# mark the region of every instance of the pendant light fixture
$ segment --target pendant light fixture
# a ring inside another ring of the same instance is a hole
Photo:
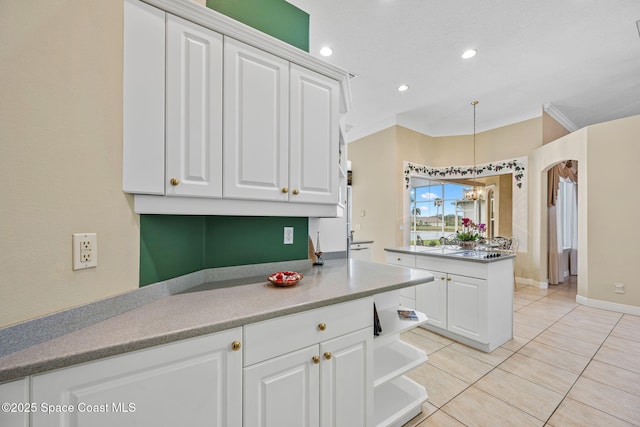
[[[481,190],[476,184],[477,167],[476,166],[476,107],[479,102],[478,100],[470,102],[473,107],[473,170],[473,187],[469,190],[465,192],[465,197],[467,200],[471,200],[475,201],[481,198]]]

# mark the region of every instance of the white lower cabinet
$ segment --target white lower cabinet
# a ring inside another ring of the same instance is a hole
[[[39,405],[46,403],[52,411],[48,413],[40,407],[32,415],[32,427],[49,426],[92,427],[174,425],[240,426],[242,422],[242,351],[238,351],[242,336],[242,327],[206,336],[191,339],[33,376],[31,400]]]
[[[244,426],[300,426],[315,427],[319,426],[319,366],[311,361],[318,356],[319,349],[315,346],[303,349],[245,368],[244,373]]]
[[[373,401],[373,302],[371,298],[364,298],[245,326],[244,412],[244,427],[323,427],[356,426],[366,427],[372,425]]]
[[[189,339],[36,375],[17,381],[0,385],[0,394],[7,400],[38,406],[29,414],[0,413],[0,426],[63,426],[88,427],[182,425],[232,427],[339,427],[401,426],[420,412],[427,395],[425,388],[402,374],[427,361],[425,352],[400,340],[400,334],[427,321],[426,315],[419,312],[417,321],[400,319],[398,315],[400,291],[386,293],[291,314],[196,338]],[[375,340],[373,333],[373,309],[375,301],[383,331]]]
[[[447,330],[471,339],[481,342],[488,342],[487,327],[487,280],[450,274],[447,279],[448,283],[447,294]]]
[[[487,281],[483,279],[462,276],[436,271],[431,271],[434,275],[434,281],[426,284],[416,286],[416,307],[428,314],[429,319],[425,324],[445,329],[477,341],[485,342],[487,338],[486,320],[487,316]]]
[[[29,394],[29,378],[23,378],[23,379],[2,384],[0,384],[0,400],[3,404],[2,412],[0,410],[0,426],[5,427],[29,427],[29,413],[33,412],[34,406],[30,403]],[[10,406],[5,407],[6,403]]]
[[[513,259],[509,258],[485,263],[440,257],[417,255],[416,267],[432,271],[435,281],[416,286],[416,308],[426,313],[429,319],[422,327],[486,352],[492,351],[512,338],[513,334]]]
[[[372,243],[352,243],[350,246],[350,258],[355,259],[367,261],[371,261],[372,253]]]
[[[434,277],[434,281],[426,284],[419,285],[415,287],[415,305],[428,314],[429,318],[426,323],[437,327],[447,329],[447,285],[449,278],[447,273],[432,271]]]
[[[386,252],[386,262],[389,264],[415,268],[416,264],[416,256],[407,254]],[[411,286],[400,289],[400,303],[405,307],[415,309],[416,307],[416,286]]]
[[[244,427],[271,427],[368,426],[372,404],[371,380],[373,331],[370,327],[353,333],[268,360],[245,368],[244,375]]]
[[[373,327],[369,327],[320,344],[321,363],[320,368],[320,426],[360,426],[365,427],[371,425],[373,402],[372,373],[373,369]],[[371,315],[371,306],[368,313]]]

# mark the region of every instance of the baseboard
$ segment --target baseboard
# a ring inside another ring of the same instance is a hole
[[[548,281],[540,282],[534,280],[529,278],[517,277],[516,276],[515,280],[517,284],[522,285],[530,286],[534,286],[541,289],[548,289]]]
[[[626,314],[640,316],[640,307],[606,301],[591,299],[578,295],[577,294],[576,300],[579,304],[595,308],[608,310]]]

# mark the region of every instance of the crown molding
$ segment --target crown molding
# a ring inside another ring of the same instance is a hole
[[[343,110],[350,108],[351,104],[349,77],[349,73],[345,70],[314,57],[307,52],[291,45],[218,12],[203,6],[191,0],[140,0],[143,2],[162,10],[197,24],[265,51],[339,81],[343,98],[341,106]]]
[[[559,110],[556,106],[551,103],[544,103],[543,106],[543,111],[545,112],[555,120],[566,129],[570,132],[574,132],[580,128],[571,120]]]

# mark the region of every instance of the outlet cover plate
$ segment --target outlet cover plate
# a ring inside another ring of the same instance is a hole
[[[284,244],[293,244],[294,240],[294,227],[284,227]]]
[[[73,246],[73,271],[78,270],[97,267],[97,258],[98,254],[97,247],[97,233],[74,233],[72,238]]]

